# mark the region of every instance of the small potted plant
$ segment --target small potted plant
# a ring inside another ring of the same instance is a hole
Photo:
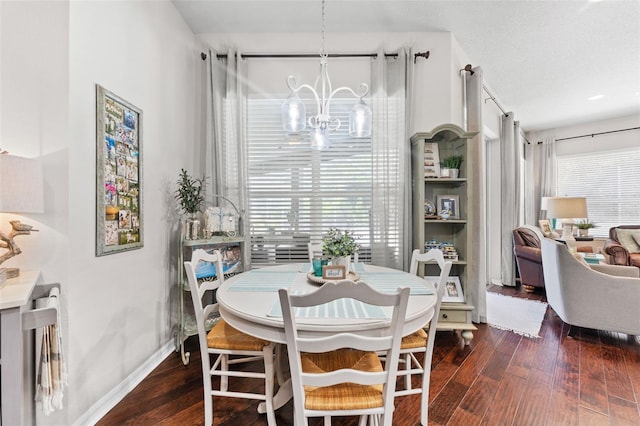
[[[589,237],[588,236],[589,229],[590,229],[595,227],[595,224],[587,219],[584,220],[577,223],[577,226],[579,230],[579,236],[583,238]]]
[[[323,247],[323,253],[330,257],[334,265],[344,265],[346,268],[346,273],[348,274],[351,256],[358,251],[359,247],[353,232],[345,230],[340,230],[332,227],[322,239]]]
[[[204,201],[204,193],[206,178],[194,178],[189,175],[185,169],[182,168],[177,182],[178,187],[174,193],[174,197],[179,204],[181,209],[187,216],[185,223],[185,239],[197,239],[200,231],[200,221],[197,216]]]
[[[463,155],[453,155],[446,157],[441,160],[441,177],[450,178],[457,178],[459,174],[459,170],[464,159]]]

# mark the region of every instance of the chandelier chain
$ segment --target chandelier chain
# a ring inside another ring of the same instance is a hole
[[[325,48],[325,34],[326,30],[325,13],[325,0],[322,0],[321,7],[322,7],[321,11],[322,17],[322,33],[321,48],[320,55],[323,56],[327,56],[327,54]]]

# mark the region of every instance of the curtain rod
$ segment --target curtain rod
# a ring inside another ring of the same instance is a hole
[[[569,140],[574,139],[588,137],[592,137],[600,135],[629,131],[636,130],[640,130],[640,127],[631,127],[633,128],[628,128],[609,131],[595,133],[569,137],[555,139],[556,142],[559,141]],[[543,143],[542,141],[538,141],[538,144]]]
[[[241,54],[241,58],[250,59],[275,58],[319,58],[320,54]],[[379,55],[376,53],[359,53],[343,54],[337,53],[335,54],[328,54],[328,57],[332,58],[351,57],[368,57],[373,58]],[[420,52],[414,54],[414,64],[419,56],[428,60],[430,54],[430,51]],[[383,56],[396,58],[399,55],[396,53],[385,53]],[[223,59],[227,58],[227,54],[216,54],[216,59]],[[203,52],[201,55],[203,61],[207,58],[207,54]]]
[[[508,114],[504,109],[498,102],[493,94],[489,91],[487,87],[483,84],[482,89],[491,97],[486,99],[485,100],[485,104],[488,99],[492,100],[504,115],[508,115]],[[522,131],[522,136],[524,140],[525,140],[527,144],[531,144],[531,143],[524,134],[524,131]],[[465,67],[465,71],[469,71],[471,70],[467,70]],[[514,125],[515,127],[515,122]]]

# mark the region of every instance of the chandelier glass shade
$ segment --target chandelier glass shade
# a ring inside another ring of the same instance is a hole
[[[311,129],[311,149],[323,150],[329,148],[329,134],[341,127],[341,120],[330,115],[330,107],[335,95],[341,92],[347,92],[359,99],[349,114],[349,136],[357,138],[371,137],[372,129],[372,111],[366,104],[363,98],[368,94],[369,88],[367,84],[361,83],[357,91],[345,86],[333,89],[331,83],[328,71],[328,56],[324,48],[325,34],[324,0],[322,4],[322,46],[320,54],[320,69],[314,85],[304,84],[298,85],[294,76],[289,76],[286,83],[291,93],[282,106],[282,121],[284,131],[290,134],[301,133],[308,125]],[[307,118],[305,105],[298,93],[303,89],[307,89],[313,94],[316,104],[316,114]]]

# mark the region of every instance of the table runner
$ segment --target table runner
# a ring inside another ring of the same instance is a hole
[[[364,272],[360,274],[360,280],[368,284],[372,287],[381,292],[389,293],[396,292],[399,287],[410,288],[410,295],[433,295],[434,293],[427,285],[426,281],[422,280],[421,278],[410,276],[402,272]]]
[[[240,292],[275,292],[281,288],[288,288],[292,285],[297,273],[296,271],[277,271],[261,270],[257,269],[239,275],[236,281],[229,287],[229,291]]]
[[[295,314],[296,318],[318,319],[387,319],[381,307],[364,303],[350,298],[343,298],[325,304],[312,307],[299,308],[295,308]],[[272,317],[282,317],[282,312],[280,303],[278,299],[274,304],[267,316]],[[292,294],[297,294],[293,291]]]

